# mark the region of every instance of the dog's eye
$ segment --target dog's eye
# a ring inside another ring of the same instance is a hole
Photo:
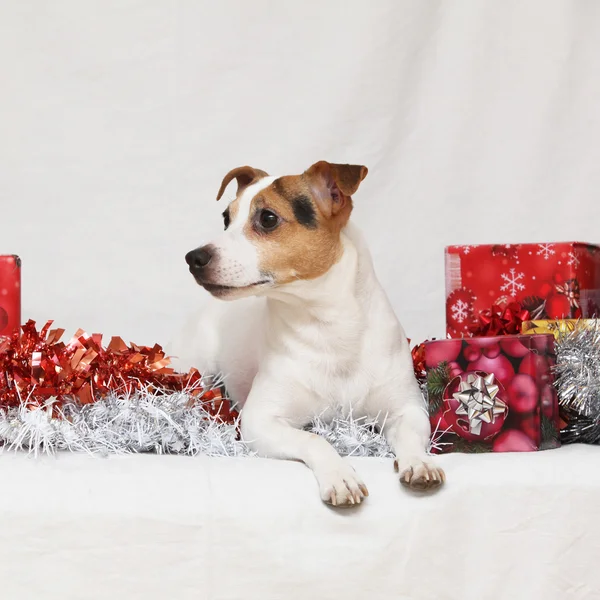
[[[261,227],[265,230],[273,230],[279,223],[279,217],[274,213],[268,210],[262,210],[259,215],[259,223]]]
[[[230,214],[228,208],[223,214],[224,226],[224,228],[226,231],[230,224]]]

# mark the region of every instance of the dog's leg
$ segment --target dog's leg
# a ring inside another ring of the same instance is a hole
[[[282,404],[280,399],[274,404],[257,401],[259,395],[254,386],[241,415],[242,436],[251,448],[264,457],[289,459],[302,461],[313,471],[318,483],[322,500],[335,506],[345,507],[359,504],[368,494],[367,488],[352,466],[338,454],[332,446],[322,437],[297,428],[289,420],[278,415],[273,408]]]
[[[429,419],[420,392],[416,383],[411,381],[408,385],[396,387],[402,389],[408,387],[407,395],[392,402],[388,399],[386,403],[390,408],[383,427],[383,433],[391,446],[396,456],[394,463],[395,470],[399,473],[401,483],[413,489],[422,491],[437,488],[445,482],[445,475],[443,470],[435,465],[428,455],[427,450],[431,431]]]

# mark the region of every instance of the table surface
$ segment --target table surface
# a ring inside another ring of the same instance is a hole
[[[481,600],[491,598],[532,599],[600,598],[600,447],[574,445],[540,453],[448,455],[437,458],[447,472],[447,486],[437,494],[419,497],[400,487],[389,459],[349,458],[369,486],[370,496],[364,505],[354,509],[332,509],[321,503],[312,473],[300,463],[253,458],[222,458],[140,455],[100,458],[77,454],[37,457],[8,453],[0,456],[0,586],[2,599],[174,599],[315,600],[364,598]]]

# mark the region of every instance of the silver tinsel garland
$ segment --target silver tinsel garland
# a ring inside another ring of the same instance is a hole
[[[560,331],[556,341],[557,364],[555,369],[556,379],[555,383],[561,408],[568,421],[567,428],[561,431],[561,438],[564,443],[574,443],[578,442],[596,444],[600,442],[600,320],[596,320],[592,323],[589,321],[577,323],[572,331]]]
[[[19,407],[0,411],[0,443],[5,451],[20,450],[35,454],[52,454],[61,450],[99,455],[150,452],[162,454],[178,454],[234,457],[254,454],[245,442],[239,439],[237,424],[226,424],[211,415],[186,392],[167,393],[146,388],[131,395],[111,394],[99,401],[84,405],[71,401],[63,404],[59,416],[53,416],[52,399],[40,408],[27,408],[24,404]],[[391,457],[392,453],[385,439],[377,430],[375,420],[338,415],[331,420],[315,418],[307,429],[326,438],[341,455]]]
[[[62,404],[58,418],[51,399],[40,408],[21,407],[0,410],[0,444],[4,450],[23,450],[36,455],[42,453],[51,454],[61,450],[90,453],[96,455],[149,452],[164,454],[179,454],[217,456],[250,456],[254,454],[247,444],[239,438],[239,424],[227,424],[215,418],[195,401],[189,392],[165,392],[145,388],[130,395],[113,393],[94,403],[82,405],[73,400]],[[556,386],[561,407],[569,420],[569,425],[560,433],[564,442],[600,443],[600,320],[594,326],[579,324],[571,331],[561,332],[557,339]],[[384,419],[355,418],[351,415],[336,414],[332,419],[315,418],[306,429],[323,436],[344,456],[393,457],[391,450],[379,429]],[[442,431],[433,431],[429,450],[440,450]],[[221,383],[203,381],[206,390]]]

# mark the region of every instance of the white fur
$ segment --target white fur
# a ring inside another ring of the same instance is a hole
[[[326,440],[300,429],[316,414],[326,418],[340,408],[357,416],[379,417],[385,434],[396,454],[402,481],[419,487],[443,482],[443,472],[432,465],[425,454],[431,428],[413,370],[407,339],[374,272],[370,255],[362,237],[354,226],[348,225],[342,234],[343,256],[325,275],[310,281],[298,281],[264,291],[265,297],[245,298],[232,303],[207,297],[199,316],[186,330],[175,350],[185,361],[182,366],[196,366],[203,372],[225,374],[227,387],[232,399],[242,407],[242,432],[245,440],[264,456],[301,460],[314,471],[323,499],[338,505],[359,504],[367,490],[351,465],[340,457]],[[272,179],[250,187],[241,198],[241,207],[233,231],[228,231],[222,240],[236,239],[240,221],[247,220],[242,210],[258,190],[270,183]],[[234,261],[244,264],[233,241],[220,241],[218,247]],[[240,282],[250,281],[255,274],[250,266],[240,277]],[[256,261],[244,256],[248,266]],[[257,252],[246,246],[244,252]]]

